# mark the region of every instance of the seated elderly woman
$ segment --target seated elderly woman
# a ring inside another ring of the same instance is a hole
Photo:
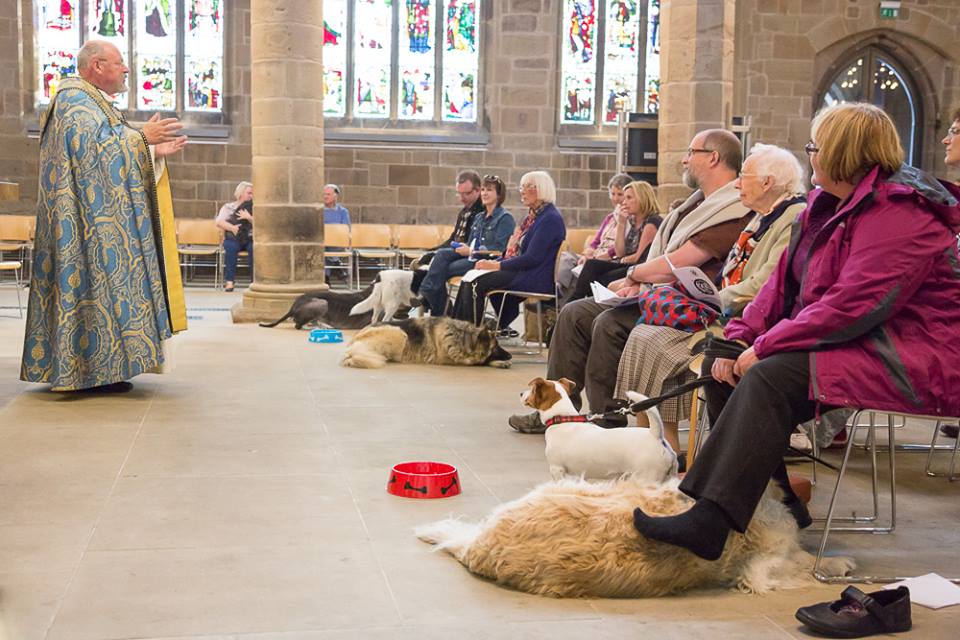
[[[441,316],[445,314],[447,303],[447,281],[450,277],[461,276],[474,267],[476,260],[471,254],[478,252],[490,252],[503,253],[517,224],[511,213],[502,207],[506,194],[505,184],[498,176],[488,175],[481,179],[480,198],[484,207],[484,214],[474,216],[466,243],[453,248],[447,247],[438,249],[430,263],[429,270],[420,287],[419,292],[423,299],[424,305],[433,316]]]
[[[771,145],[757,144],[751,150],[735,183],[742,204],[755,213],[732,249],[722,270],[722,286],[720,294],[725,316],[739,315],[746,304],[752,300],[773,271],[790,238],[791,224],[805,207],[804,171],[795,156],[787,150]],[[695,378],[689,367],[694,358],[690,351],[691,333],[670,327],[638,324],[631,332],[620,360],[615,397],[626,398],[626,391],[635,390],[649,397],[659,396]],[[686,394],[665,401],[658,407],[666,429],[666,437],[675,451],[680,452],[677,432],[678,422],[689,417],[691,394]]]
[[[615,280],[625,277],[629,266],[641,263],[645,260],[651,244],[662,221],[659,204],[654,189],[649,183],[642,181],[634,181],[624,188],[621,204],[615,212],[615,243],[612,259],[590,259],[585,262],[569,301],[577,300],[591,295],[590,284],[595,281],[606,286]]]
[[[501,260],[479,260],[474,268],[488,272],[469,282],[461,282],[452,317],[477,323],[482,323],[487,293],[500,288],[531,293],[553,293],[555,285],[555,266],[557,255],[566,235],[563,218],[555,206],[556,186],[547,172],[535,171],[524,175],[520,182],[521,202],[529,208],[529,212],[510,240]],[[511,296],[506,301],[495,295],[490,297],[495,309],[503,308],[499,328],[504,329],[517,317],[523,297]]]
[[[712,433],[679,488],[697,501],[689,511],[670,517],[650,517],[639,508],[634,511],[634,525],[647,538],[682,547],[709,561],[720,557],[730,529],[744,532],[770,479],[785,480],[784,456],[793,427],[831,406],[864,407],[885,411],[957,416],[960,408],[960,296],[956,235],[960,228],[960,189],[903,164],[904,153],[889,115],[871,104],[847,103],[826,108],[814,118],[808,151],[816,189],[799,219],[801,229],[771,277],[742,315],[726,326],[725,337],[750,346],[735,360],[719,358],[705,363],[716,381],[707,387],[709,412],[716,417]]]

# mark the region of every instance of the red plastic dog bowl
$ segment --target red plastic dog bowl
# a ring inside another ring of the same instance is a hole
[[[457,470],[454,466],[445,463],[435,462],[404,462],[394,466],[391,471],[387,486],[387,492],[397,496],[420,499],[447,498],[460,494],[460,483]]]

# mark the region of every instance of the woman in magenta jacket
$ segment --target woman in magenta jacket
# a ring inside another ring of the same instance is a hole
[[[845,406],[943,416],[960,416],[960,306],[960,260],[955,239],[960,226],[959,189],[903,164],[903,151],[891,118],[874,105],[851,103],[826,108],[813,120],[811,141],[806,147],[813,169],[814,189],[789,247],[780,260],[777,270],[739,319],[726,326],[726,337],[750,346],[737,360],[715,359],[710,369],[717,382],[707,389],[717,417],[712,434],[679,488],[697,501],[690,511],[677,516],[657,518],[635,510],[635,526],[646,537],[683,547],[710,561],[720,556],[730,529],[744,532],[769,480],[787,478],[782,459],[795,426],[830,408]]]

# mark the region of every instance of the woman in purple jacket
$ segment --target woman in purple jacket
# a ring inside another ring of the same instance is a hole
[[[740,318],[727,325],[726,337],[749,346],[736,361],[718,358],[709,366],[716,383],[708,388],[708,400],[716,417],[713,432],[679,489],[697,500],[689,511],[672,517],[651,517],[638,508],[634,513],[635,527],[646,537],[685,548],[710,561],[721,556],[730,529],[744,532],[771,476],[783,485],[787,475],[782,461],[793,427],[831,408],[843,406],[942,416],[960,416],[960,299],[960,269],[955,236],[960,229],[960,189],[903,164],[903,152],[893,122],[882,110],[869,104],[849,103],[826,108],[812,122],[812,140],[806,147],[813,169],[813,181],[819,188],[810,193],[808,208],[798,217],[796,231],[775,272]]]
[[[487,291],[503,289],[533,293],[555,293],[555,269],[557,254],[567,234],[563,218],[555,206],[556,186],[547,172],[535,171],[524,175],[520,182],[521,202],[530,209],[528,214],[514,233],[501,260],[479,260],[475,269],[489,271],[470,282],[462,282],[455,303],[452,317],[478,323],[482,322]],[[505,330],[518,315],[522,297],[509,296],[504,302],[500,328]],[[501,296],[490,296],[495,309],[501,309]]]

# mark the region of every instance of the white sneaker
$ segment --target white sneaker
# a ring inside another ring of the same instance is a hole
[[[806,434],[802,432],[796,432],[791,435],[790,440],[790,447],[799,451],[812,451],[813,447],[811,442]]]

